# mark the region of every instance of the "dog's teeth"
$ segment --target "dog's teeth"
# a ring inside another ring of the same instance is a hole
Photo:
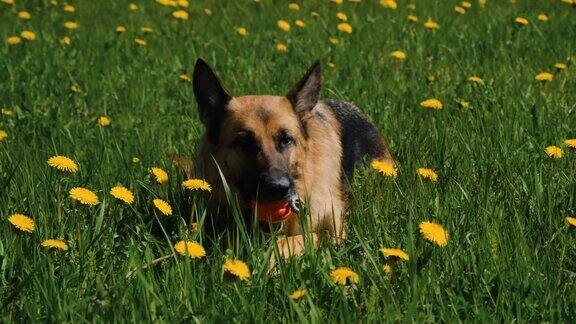
[[[296,198],[294,198],[290,200],[290,206],[297,214],[300,210],[300,199]]]

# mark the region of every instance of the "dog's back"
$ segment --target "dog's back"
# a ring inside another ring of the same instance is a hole
[[[341,164],[345,181],[351,180],[356,163],[361,162],[365,156],[371,159],[392,159],[387,146],[374,126],[367,118],[357,107],[350,103],[333,100],[324,101],[331,109],[339,123],[340,129],[340,143],[343,152]]]

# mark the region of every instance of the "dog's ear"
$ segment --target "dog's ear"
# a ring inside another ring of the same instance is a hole
[[[199,116],[204,125],[209,129],[219,125],[226,115],[226,107],[231,98],[227,91],[223,87],[218,77],[207,63],[203,59],[199,58],[196,62],[193,75],[193,88],[196,100],[198,104]]]
[[[301,117],[305,113],[311,110],[317,103],[319,99],[322,78],[321,73],[320,61],[315,61],[306,73],[287,95],[287,97],[292,104],[297,114]]]

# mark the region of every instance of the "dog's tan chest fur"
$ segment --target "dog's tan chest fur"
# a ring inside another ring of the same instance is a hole
[[[340,141],[340,127],[331,110],[321,101],[314,109],[311,116],[306,120],[308,132],[308,139],[302,148],[305,152],[301,155],[303,159],[301,167],[301,178],[296,184],[299,196],[309,204],[311,231],[317,233],[326,229],[334,238],[343,236],[342,224],[345,207],[342,191],[341,175],[342,147]],[[298,217],[286,221],[286,228],[289,235],[303,234]]]

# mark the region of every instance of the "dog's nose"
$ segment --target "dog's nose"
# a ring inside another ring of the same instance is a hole
[[[289,194],[292,187],[292,182],[288,174],[284,172],[271,171],[266,173],[263,178],[263,186],[261,194],[262,197],[269,200],[280,200],[285,199]]]
[[[275,179],[273,179],[268,185],[269,189],[276,192],[287,192],[290,188],[291,184],[289,179],[285,176]]]

